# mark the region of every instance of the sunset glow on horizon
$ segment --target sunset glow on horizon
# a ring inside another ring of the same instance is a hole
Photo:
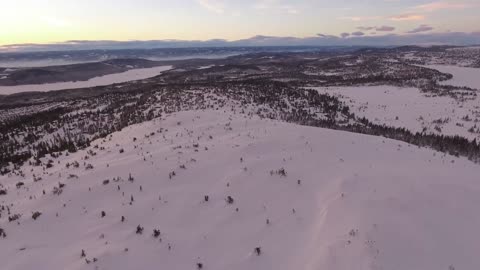
[[[16,0],[14,1],[2,1],[0,21],[2,28],[0,35],[0,45],[32,43],[51,43],[72,40],[160,40],[164,39],[195,40],[223,39],[234,40],[249,38],[256,35],[308,37],[320,34],[333,35],[342,37],[445,32],[480,32],[480,18],[478,14],[480,1],[474,0],[456,1],[402,0],[340,0],[335,2],[323,0],[301,0],[297,1],[279,0],[180,0],[176,1],[158,0],[81,0]]]

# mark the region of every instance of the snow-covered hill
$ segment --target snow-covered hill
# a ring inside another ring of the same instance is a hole
[[[24,165],[23,175],[0,176],[0,182],[7,194],[0,196],[0,228],[4,229],[6,238],[0,237],[0,268],[5,270],[42,269],[256,269],[402,270],[476,269],[480,266],[478,229],[480,225],[479,166],[467,160],[383,138],[302,126],[222,111],[181,111],[162,118],[129,127],[106,138],[93,142],[91,147],[73,154],[53,158],[49,169]],[[37,211],[42,214],[34,220],[31,215]]]

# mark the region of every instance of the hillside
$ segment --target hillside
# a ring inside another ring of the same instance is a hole
[[[476,234],[480,221],[476,206],[480,204],[478,177],[480,167],[464,158],[458,158],[431,150],[384,138],[292,124],[232,112],[225,108],[218,110],[198,110],[173,113],[142,123],[129,126],[102,139],[91,142],[90,147],[67,155],[65,151],[57,158],[49,156],[42,159],[43,167],[23,165],[20,173],[0,176],[0,187],[7,195],[0,195],[0,226],[6,234],[5,238],[0,237],[0,259],[3,269],[218,269],[328,269],[332,270],[375,269],[403,270],[474,269],[480,264],[480,258],[476,255],[480,245]],[[31,215],[37,211],[42,214],[34,220]]]
[[[480,98],[476,96],[468,99],[461,100],[457,100],[447,96],[433,96],[423,93],[419,89],[413,88],[402,88],[390,86],[363,86],[361,87],[351,87],[317,88],[321,94],[331,94],[337,97],[351,108],[354,113],[360,117],[365,117],[376,124],[406,128],[414,132],[422,132],[441,135],[442,134],[452,136],[458,135],[471,140],[476,139],[480,139],[480,129],[478,123],[480,120],[479,102]]]

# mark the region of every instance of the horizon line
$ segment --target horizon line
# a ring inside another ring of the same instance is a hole
[[[379,35],[338,36],[334,35],[318,34],[314,36],[301,37],[256,35],[249,38],[230,40],[218,38],[217,39],[195,40],[169,39],[125,40],[88,40],[84,39],[60,41],[44,43],[26,43],[8,44],[0,45],[0,53],[19,52],[81,50],[148,49],[174,48],[227,47],[324,47],[332,46],[343,47],[356,47],[360,46],[369,47],[387,47],[412,46],[471,46],[480,44],[480,31],[476,32],[439,32],[417,33],[404,33],[400,34],[394,33]]]

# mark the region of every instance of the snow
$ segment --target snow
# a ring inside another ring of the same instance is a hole
[[[436,65],[428,65],[427,68],[435,69],[443,73],[448,73],[453,75],[453,79],[442,82],[440,84],[459,86],[465,86],[470,87],[476,89],[480,89],[480,68],[474,68],[454,66]]]
[[[202,70],[203,69],[208,69],[217,65],[207,65],[205,66],[201,66],[196,69]]]
[[[465,51],[480,51],[480,46],[467,46],[465,47],[460,47],[447,49],[447,51],[462,51],[460,52]]]
[[[159,67],[135,69],[129,70],[125,72],[96,77],[92,78],[88,81],[66,82],[44,84],[32,85],[4,86],[0,86],[0,95],[7,95],[16,93],[36,91],[43,92],[56,90],[73,89],[89,87],[102,86],[118,83],[128,82],[129,81],[140,80],[153,77],[158,75],[162,72],[171,69],[171,66],[159,66]]]
[[[306,75],[323,76],[338,76],[344,74],[341,72],[331,72],[323,71],[315,72],[305,71],[307,72],[302,72]]]
[[[237,53],[223,53],[203,54],[184,55],[178,56],[162,56],[146,57],[145,59],[151,60],[154,61],[173,61],[178,60],[199,59],[222,59],[227,58],[233,56],[241,55],[242,53],[243,52],[239,52]]]
[[[415,132],[421,132],[425,129],[429,133],[439,133],[447,135],[459,135],[471,139],[480,139],[480,134],[476,133],[472,133],[467,130],[477,125],[480,120],[480,97],[468,100],[459,101],[447,96],[433,96],[423,93],[418,88],[403,88],[391,86],[363,86],[361,87],[341,87],[315,88],[321,93],[325,93],[337,96],[348,105],[357,116],[364,117],[377,124],[385,124],[389,126],[402,127]],[[441,128],[440,132],[436,127]],[[444,123],[439,123],[440,119]]]
[[[8,221],[3,213],[0,224],[9,236],[0,239],[0,261],[4,270],[58,269],[197,269],[196,263],[203,263],[203,269],[299,269],[360,270],[383,269],[395,270],[414,269],[430,270],[447,269],[478,269],[480,265],[478,229],[480,225],[480,215],[477,210],[480,200],[479,166],[466,160],[383,138],[302,126],[220,111],[186,111],[129,127],[107,139],[94,142],[91,148],[54,160],[54,168],[46,169],[24,165],[25,176],[0,176],[0,181],[8,190],[8,194],[0,197],[0,204],[9,204],[12,212],[23,214],[18,223]],[[52,195],[52,189],[59,182],[66,184],[62,195]],[[75,161],[81,164],[80,168],[66,168],[65,163]],[[88,265],[80,255],[83,248],[89,260],[98,259]],[[154,228],[161,229],[161,240],[151,235]],[[286,177],[269,172],[285,168]],[[144,227],[143,235],[134,234],[138,224]],[[43,214],[35,221],[30,217],[35,210]],[[235,198],[232,206],[225,202],[227,195]],[[43,177],[43,181],[33,182],[32,174]],[[83,163],[95,165],[93,170],[85,170]],[[25,182],[25,187],[18,189],[14,186],[19,181]],[[254,247],[261,247],[261,256],[254,255]],[[78,175],[79,179],[67,179],[69,174]],[[87,155],[86,150],[95,150],[96,155]],[[127,181],[129,173],[135,178],[134,182]],[[111,179],[108,185],[101,184],[104,179]],[[117,182],[111,180],[118,176],[124,180]],[[173,171],[177,174],[171,179],[167,176]],[[106,216],[101,219],[100,212],[105,210]],[[204,201],[204,195],[209,195],[209,202]],[[122,214],[126,219],[125,223],[120,221]],[[94,144],[106,150],[95,149]],[[135,201],[129,204],[131,194]]]

